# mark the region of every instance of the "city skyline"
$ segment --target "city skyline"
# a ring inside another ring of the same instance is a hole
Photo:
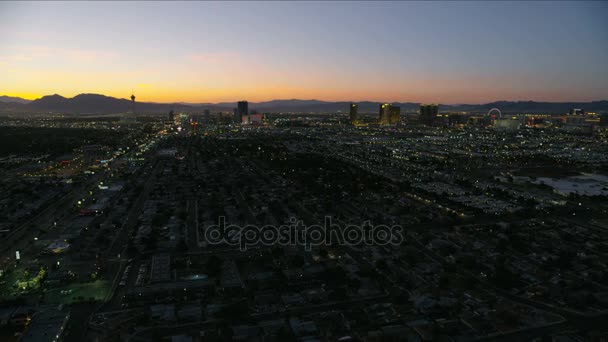
[[[32,99],[56,93],[69,98],[81,93],[96,93],[126,99],[133,91],[140,102],[186,102],[190,103],[225,102],[246,99],[253,102],[292,98],[328,101],[366,101],[444,103],[486,103],[500,100],[561,102],[602,100],[608,97],[608,70],[604,67],[603,58],[608,50],[608,25],[602,17],[608,7],[605,3],[586,2],[530,3],[409,3],[209,3],[190,2],[173,4],[129,2],[123,3],[26,3],[4,2],[0,5],[0,27],[2,46],[0,50],[0,94]]]

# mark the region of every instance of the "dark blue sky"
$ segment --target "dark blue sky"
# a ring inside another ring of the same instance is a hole
[[[0,3],[0,93],[34,97],[50,93],[72,95],[82,92],[98,92],[122,97],[133,88],[146,100],[167,101],[219,101],[246,98],[253,100],[280,98],[314,98],[332,100],[432,101],[445,103],[480,102],[506,99],[562,101],[608,99],[608,2],[524,2],[409,2],[274,2],[150,2],[70,2]]]

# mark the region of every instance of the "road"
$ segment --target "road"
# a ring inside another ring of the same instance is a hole
[[[109,279],[112,279],[112,284],[107,303],[101,309],[120,308],[120,303],[126,287],[119,287],[118,285],[127,262],[127,247],[131,234],[136,227],[137,222],[146,200],[153,189],[156,181],[158,172],[163,168],[164,164],[162,160],[155,159],[152,163],[154,167],[141,192],[135,202],[131,207],[124,224],[122,225],[121,230],[113,242],[111,247],[105,252],[105,258],[109,258],[108,269]],[[137,270],[132,268],[131,273]]]

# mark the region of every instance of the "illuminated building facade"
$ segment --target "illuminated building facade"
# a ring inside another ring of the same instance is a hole
[[[256,114],[258,113],[249,115],[249,123],[251,124],[262,125],[263,123],[263,115],[261,114]]]
[[[400,120],[400,107],[398,106],[391,105],[389,108],[389,124],[393,125],[398,123]]]
[[[420,121],[424,124],[429,126],[433,125],[438,114],[438,110],[439,106],[435,104],[422,104],[420,107]]]
[[[379,124],[382,125],[388,125],[389,123],[389,113],[391,105],[389,104],[380,104],[379,109]]]
[[[521,125],[519,119],[515,118],[499,118],[494,121],[494,128],[499,130],[514,131],[519,129]]]
[[[389,104],[381,104],[379,110],[379,125],[392,125],[398,123],[400,119],[400,107]]]
[[[350,109],[349,116],[351,125],[352,124],[357,124],[358,122],[358,105],[353,103],[351,103],[350,105]]]

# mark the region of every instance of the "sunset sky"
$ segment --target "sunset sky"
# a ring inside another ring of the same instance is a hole
[[[28,3],[0,1],[0,94],[32,99],[55,93],[70,97],[82,93],[96,93],[125,98],[134,92],[140,102],[217,102],[244,99],[255,101],[277,99],[364,100],[454,103],[480,103],[501,100],[584,101],[608,99],[608,2],[602,2],[384,2],[182,2],[178,3],[148,2],[40,2]]]

